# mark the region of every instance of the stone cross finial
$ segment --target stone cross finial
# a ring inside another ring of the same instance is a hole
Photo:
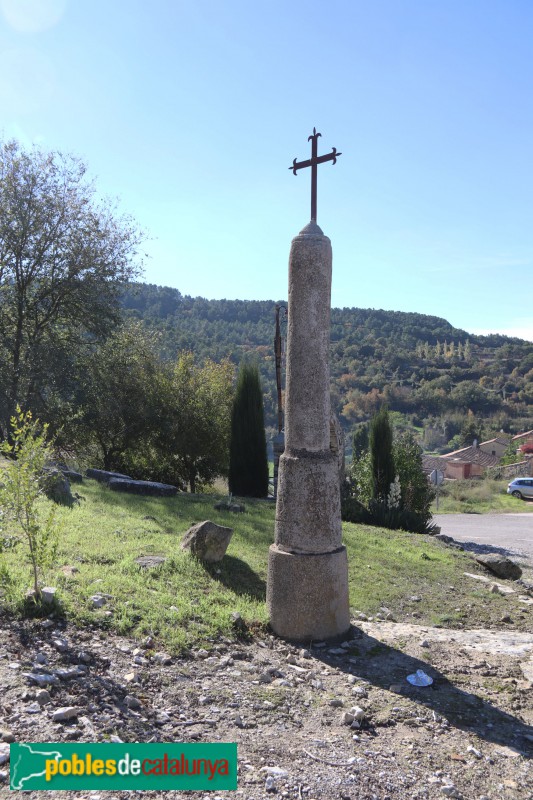
[[[313,128],[313,134],[308,137],[308,141],[312,141],[312,150],[311,159],[299,162],[295,158],[290,168],[295,176],[298,170],[302,168],[311,167],[311,221],[316,223],[317,217],[317,165],[331,160],[335,165],[337,157],[343,153],[337,153],[336,148],[333,148],[331,153],[322,156],[318,156],[317,147],[317,141],[321,134],[316,132],[316,128]]]

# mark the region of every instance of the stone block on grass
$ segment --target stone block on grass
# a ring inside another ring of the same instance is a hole
[[[179,489],[175,486],[153,481],[148,481],[120,478],[111,478],[108,482],[109,488],[114,491],[120,491],[138,495],[164,497],[175,496]]]
[[[61,468],[61,472],[70,483],[83,483],[83,478],[82,474],[74,470],[66,468]]]
[[[91,468],[86,470],[86,477],[97,480],[99,482],[108,484],[110,480],[115,478],[120,479],[124,479],[131,480],[130,476],[115,472]]]
[[[222,560],[225,554],[233,533],[233,529],[228,527],[221,526],[207,520],[191,527],[186,533],[181,544],[181,548],[190,551],[192,555],[201,560],[208,562],[217,562]]]

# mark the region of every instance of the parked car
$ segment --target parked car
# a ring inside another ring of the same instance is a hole
[[[517,498],[522,499],[530,498],[533,499],[533,478],[517,478],[508,484],[507,493],[512,495]]]

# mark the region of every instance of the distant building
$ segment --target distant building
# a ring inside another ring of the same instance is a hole
[[[443,455],[437,458],[424,456],[423,463],[425,472],[430,467],[428,474],[434,469],[440,469],[444,474],[445,478],[452,479],[464,479],[482,476],[487,468],[498,466],[502,455],[496,455],[486,451],[500,450],[502,445],[494,445],[488,442],[483,442],[487,449],[476,444]],[[508,443],[506,443],[501,452],[505,452]]]
[[[511,437],[499,436],[489,440],[453,451],[437,457],[422,455],[423,469],[429,475],[434,469],[442,471],[446,479],[465,479],[475,477],[481,477],[487,469],[498,467],[511,442],[518,448],[525,444],[533,444],[533,430]],[[502,476],[521,475],[533,475],[533,458],[529,457],[524,460],[502,468]]]
[[[435,470],[444,472],[446,467],[446,463],[442,457],[438,456],[433,456],[422,454],[422,463],[423,471],[428,475]]]
[[[502,458],[509,446],[510,438],[501,436],[479,443],[479,449],[488,454]]]

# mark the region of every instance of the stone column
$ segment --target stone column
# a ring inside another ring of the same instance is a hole
[[[273,437],[274,472],[273,478],[274,494],[274,499],[277,499],[278,476],[279,472],[279,460],[285,448],[285,441],[284,432],[282,431]]]
[[[330,406],[329,361],[331,284],[332,255],[330,242],[315,222],[310,222],[292,242],[289,263],[289,283],[285,425],[285,453],[280,457],[276,511],[275,543],[270,547],[267,586],[267,600],[272,628],[279,636],[296,640],[325,639],[342,635],[349,629],[348,570],[346,549],[342,544],[339,483],[337,457],[330,449]]]

